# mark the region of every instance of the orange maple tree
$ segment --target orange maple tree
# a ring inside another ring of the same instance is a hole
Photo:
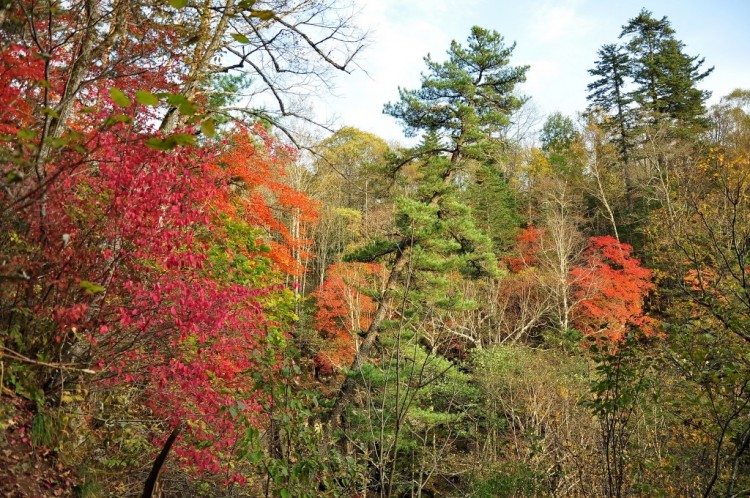
[[[377,306],[375,301],[365,290],[381,287],[385,272],[383,265],[372,263],[341,263],[330,266],[328,275],[319,289],[312,294],[316,298],[318,308],[315,318],[316,329],[326,341],[324,346],[314,359],[316,368],[323,374],[331,374],[341,367],[351,364],[357,347],[358,332],[366,330],[369,326]]]
[[[574,314],[574,324],[586,336],[608,339],[613,342],[621,342],[629,330],[633,330],[648,337],[656,334],[655,321],[644,313],[644,298],[654,287],[650,270],[642,266],[639,260],[632,256],[632,247],[609,236],[590,237],[585,254],[585,261],[571,270],[571,277],[576,284],[576,297],[581,301]]]
[[[264,242],[270,247],[269,256],[283,273],[296,276],[301,276],[305,269],[304,263],[310,258],[309,248],[312,242],[306,235],[306,228],[318,220],[318,205],[304,193],[285,183],[286,170],[296,158],[296,152],[293,147],[279,142],[259,123],[250,128],[238,124],[236,129],[225,141],[225,148],[214,161],[214,170],[231,188],[221,192],[215,203],[223,210],[231,215],[241,214],[248,223],[265,231],[269,238]],[[299,229],[290,231],[289,224],[295,224]],[[286,220],[283,216],[296,218],[296,220]],[[243,195],[236,195],[238,191]]]

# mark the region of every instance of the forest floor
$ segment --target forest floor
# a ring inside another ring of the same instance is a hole
[[[33,445],[31,438],[31,431],[33,416],[32,403],[4,388],[0,400],[0,497],[9,498],[33,497],[38,498],[71,496],[77,482],[74,470],[66,467],[58,461],[58,455],[54,450]]]

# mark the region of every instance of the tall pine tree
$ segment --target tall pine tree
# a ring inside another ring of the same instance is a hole
[[[492,274],[496,267],[490,239],[475,226],[470,211],[458,195],[459,179],[466,178],[470,166],[491,163],[504,144],[503,136],[512,114],[520,108],[523,102],[514,92],[515,86],[525,80],[526,67],[509,66],[509,60],[515,45],[507,46],[499,33],[474,26],[465,47],[454,41],[448,51],[448,61],[439,63],[426,56],[427,74],[423,74],[421,88],[414,90],[399,89],[400,102],[386,104],[384,112],[400,120],[409,136],[423,135],[424,139],[418,147],[408,151],[396,164],[396,168],[415,163],[423,179],[413,196],[399,200],[396,215],[397,239],[389,241],[378,241],[352,257],[357,259],[390,257],[390,273],[371,323],[352,363],[351,370],[357,370],[364,365],[387,316],[389,303],[397,292],[408,264],[415,270],[428,272],[432,269],[439,269],[441,274],[454,269],[467,276]],[[357,378],[349,376],[341,387],[331,417],[331,429],[339,426],[344,409],[351,402]]]
[[[687,134],[703,129],[707,126],[705,103],[710,96],[710,92],[698,89],[696,85],[711,73],[714,68],[702,69],[705,60],[697,56],[689,56],[684,53],[684,43],[675,38],[675,32],[667,18],[655,19],[648,10],[644,9],[623,27],[620,37],[626,40],[625,46],[630,56],[630,73],[635,87],[631,93],[632,100],[638,104],[641,120],[644,124],[651,125],[661,124],[667,121],[674,129]]]
[[[597,78],[594,82],[588,85],[588,112],[598,112],[604,115],[601,125],[604,130],[609,133],[623,161],[628,162],[628,152],[631,145],[632,115],[630,106],[632,99],[625,89],[626,79],[630,72],[630,57],[621,47],[615,44],[606,44],[599,49],[595,68],[589,70],[589,74]]]

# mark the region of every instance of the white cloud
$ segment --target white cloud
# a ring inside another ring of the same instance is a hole
[[[565,2],[545,2],[535,7],[532,12],[533,20],[531,24],[531,31],[534,39],[541,43],[548,43],[562,39],[567,39],[584,36],[593,26],[592,21],[580,13],[580,1],[573,0]]]

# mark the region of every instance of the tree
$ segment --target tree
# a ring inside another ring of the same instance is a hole
[[[514,111],[520,108],[523,101],[513,94],[515,85],[523,81],[526,67],[509,67],[509,59],[514,47],[506,47],[499,33],[474,26],[468,39],[468,48],[452,41],[447,62],[439,63],[425,59],[429,72],[423,76],[421,88],[416,90],[399,89],[400,102],[386,104],[384,111],[402,122],[408,135],[425,132],[422,143],[395,165],[398,169],[416,160],[422,180],[413,198],[400,199],[396,216],[398,239],[377,241],[353,257],[364,259],[391,256],[392,260],[387,281],[371,323],[350,367],[355,372],[365,364],[388,313],[390,301],[401,282],[402,273],[413,260],[416,267],[444,272],[452,266],[467,274],[493,273],[495,264],[488,238],[477,230],[470,218],[470,211],[454,196],[456,175],[470,160],[491,161],[502,142],[502,131]],[[331,428],[338,427],[345,407],[350,401],[355,389],[355,378],[349,376],[341,387],[331,418]]]
[[[543,125],[540,133],[541,149],[546,152],[556,152],[560,153],[571,147],[580,136],[572,119],[559,112],[554,112],[548,116]]]
[[[387,144],[380,137],[346,126],[319,143],[314,148],[317,156],[311,181],[311,194],[324,205],[321,219],[315,230],[314,244],[315,258],[312,271],[313,285],[322,285],[328,267],[339,262],[344,251],[352,245],[384,235],[392,207],[392,196],[386,192],[389,182],[380,181],[386,166],[386,155],[389,151]]]
[[[632,99],[625,89],[626,79],[630,73],[630,57],[621,47],[615,44],[605,44],[599,50],[595,68],[589,70],[590,75],[599,78],[587,86],[589,93],[586,98],[589,102],[587,112],[596,114],[597,111],[603,114],[602,127],[613,136],[612,140],[617,146],[618,151],[624,163],[628,164],[628,152],[632,144],[632,113],[630,107]]]
[[[640,261],[631,256],[632,247],[608,236],[590,238],[585,255],[585,263],[571,269],[571,276],[575,279],[578,296],[581,300],[574,319],[575,326],[586,336],[597,338],[604,338],[614,343],[621,341],[633,330],[647,337],[655,334],[653,321],[645,314],[643,306],[645,296],[653,287],[650,270],[641,266]]]
[[[683,133],[691,134],[706,128],[705,111],[705,103],[711,92],[696,89],[696,85],[710,74],[713,69],[701,70],[704,60],[698,56],[688,56],[683,52],[684,44],[674,37],[675,32],[667,18],[655,19],[649,11],[642,9],[638,16],[630,20],[623,27],[620,37],[626,39],[626,47],[630,55],[630,74],[636,87],[630,92],[631,99],[640,106],[640,119],[648,124],[655,125],[665,119],[673,121],[673,125]]]
[[[515,195],[505,176],[496,165],[483,165],[478,168],[474,175],[474,181],[469,184],[466,190],[467,203],[471,208],[476,225],[483,231],[491,237],[496,255],[506,251],[511,244],[520,221]]]
[[[355,57],[364,46],[365,36],[355,25],[353,9],[334,0],[276,0],[262,4],[254,1],[220,0],[202,0],[181,5],[175,10],[160,6],[155,8],[156,13],[177,23],[185,48],[178,53],[185,61],[179,90],[188,100],[202,100],[202,84],[216,74],[246,74],[250,76],[242,104],[215,111],[271,122],[293,139],[293,135],[282,122],[283,118],[291,117],[310,122],[312,118],[296,103],[297,99],[328,86],[327,78],[331,69],[350,72]],[[188,119],[182,105],[170,105],[160,125],[162,131],[171,132]]]
[[[211,141],[213,132],[206,116],[197,117],[203,102],[179,94],[187,72],[183,36],[189,35],[174,20],[178,7],[126,2],[92,2],[15,2],[5,10],[0,40],[0,115],[1,207],[0,335],[3,357],[11,356],[15,390],[34,401],[39,420],[56,417],[61,432],[81,426],[81,412],[107,421],[127,412],[136,420],[124,433],[118,425],[110,434],[84,430],[82,448],[90,449],[107,436],[107,446],[119,447],[128,469],[139,467],[147,456],[155,426],[187,421],[187,429],[174,451],[193,477],[223,475],[225,479],[241,480],[248,467],[236,453],[247,429],[264,427],[261,387],[252,380],[267,380],[275,371],[257,369],[257,355],[284,355],[285,331],[293,320],[293,295],[282,286],[286,276],[303,271],[296,256],[305,250],[304,233],[288,229],[287,216],[311,222],[315,217],[314,203],[284,182],[284,169],[296,158],[291,148],[278,142],[262,126],[238,127],[223,141]],[[179,107],[187,127],[169,135],[155,133],[155,126],[168,107]],[[76,405],[96,408],[68,411],[71,387],[81,394]],[[77,452],[76,459],[100,451]],[[200,124],[203,137],[195,137]]]
[[[505,46],[503,37],[499,33],[478,27],[473,27],[466,49],[453,40],[448,51],[448,60],[443,63],[434,62],[428,55],[424,60],[430,73],[422,76],[421,88],[414,90],[399,89],[400,102],[386,104],[384,111],[402,122],[407,136],[413,136],[421,132],[435,132],[439,141],[446,143],[443,152],[450,153],[452,162],[468,158],[480,160],[490,158],[502,141],[505,129],[510,123],[510,114],[521,107],[523,100],[514,93],[515,86],[524,81],[528,66],[508,66],[515,44]]]
[[[328,274],[322,285],[311,295],[316,299],[315,327],[325,341],[320,351],[315,357],[316,370],[319,374],[330,375],[336,373],[350,364],[359,347],[360,333],[369,327],[376,306],[370,294],[376,294],[382,286],[382,277],[383,269],[379,264],[341,263],[330,266]]]
[[[556,112],[548,116],[540,131],[541,148],[546,154],[554,175],[562,180],[572,184],[579,183],[583,175],[585,156],[581,133],[579,132],[572,118]]]
[[[721,487],[724,495],[731,496],[747,487],[748,450],[750,446],[750,398],[747,390],[750,383],[750,370],[747,359],[750,352],[750,279],[750,213],[747,208],[750,197],[750,116],[747,109],[747,92],[739,90],[724,99],[711,112],[714,125],[710,133],[711,144],[705,152],[691,156],[679,156],[679,168],[674,168],[671,186],[662,201],[663,208],[652,218],[654,235],[651,239],[656,262],[670,279],[663,289],[665,318],[670,335],[670,364],[681,378],[679,413],[690,421],[690,426],[706,434],[705,446],[711,450],[694,457],[703,470],[699,475],[704,497],[716,494]]]

